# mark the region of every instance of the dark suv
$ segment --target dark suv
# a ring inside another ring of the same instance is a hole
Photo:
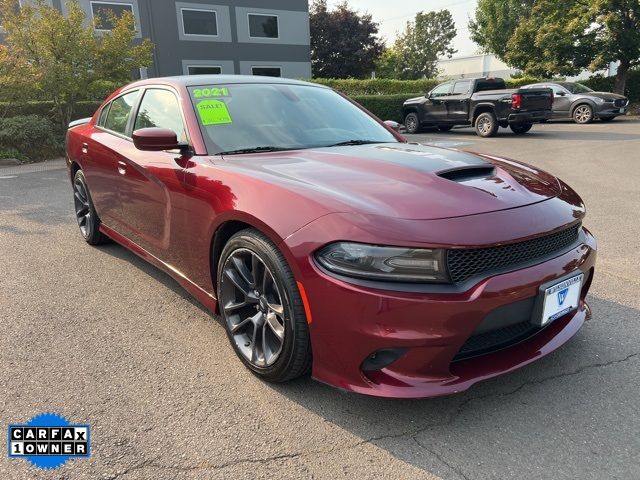
[[[473,125],[478,135],[485,137],[494,136],[499,127],[510,127],[515,134],[522,134],[528,132],[534,123],[550,119],[552,114],[551,109],[553,98],[552,90],[548,88],[507,89],[504,80],[500,78],[476,78],[472,79],[461,79],[440,84],[424,96],[410,99],[404,102],[403,109],[405,125],[408,133],[417,133],[424,126],[435,126],[441,131],[449,131],[454,125]]]

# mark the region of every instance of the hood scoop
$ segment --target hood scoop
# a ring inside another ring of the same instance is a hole
[[[478,179],[486,178],[494,176],[496,168],[493,165],[487,164],[485,165],[472,165],[453,168],[437,172],[436,175],[445,179],[456,182],[463,182]]]

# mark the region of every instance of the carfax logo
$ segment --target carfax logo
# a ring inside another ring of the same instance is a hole
[[[27,424],[19,425],[9,425],[8,438],[9,458],[25,458],[38,468],[50,469],[61,467],[69,458],[86,458],[90,456],[90,425],[71,425],[69,421],[62,416],[54,413],[44,413],[33,417]]]

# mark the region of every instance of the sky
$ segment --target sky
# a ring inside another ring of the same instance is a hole
[[[469,18],[473,16],[477,0],[403,0],[399,1],[387,0],[348,0],[348,4],[353,8],[362,12],[368,12],[372,14],[374,21],[379,22],[380,34],[390,45],[395,38],[398,31],[403,30],[407,21],[412,20],[417,12],[424,11],[447,9],[451,12],[457,29],[457,35],[454,41],[454,46],[458,51],[453,57],[475,54],[478,48],[469,38],[467,25]],[[342,0],[329,0],[328,3],[331,8]]]

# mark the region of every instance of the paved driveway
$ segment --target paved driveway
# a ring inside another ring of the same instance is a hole
[[[0,456],[0,479],[44,478],[193,479],[216,478],[323,478],[564,479],[640,479],[640,279],[640,121],[618,121],[581,126],[566,123],[535,126],[531,133],[518,138],[508,130],[493,139],[479,139],[468,129],[415,136],[415,140],[434,142],[521,159],[560,175],[581,193],[589,206],[586,224],[600,240],[600,255],[590,301],[594,316],[571,342],[545,359],[504,377],[480,384],[464,394],[431,400],[392,401],[347,394],[306,379],[283,385],[269,385],[254,378],[236,359],[220,324],[168,277],[116,245],[92,249],[82,241],[74,223],[70,187],[61,165],[0,169],[0,445],[4,450],[7,423],[27,421],[35,413],[54,410],[75,422],[92,424],[93,454],[90,460],[75,460],[56,472],[36,472],[24,461],[8,461],[5,451]]]

